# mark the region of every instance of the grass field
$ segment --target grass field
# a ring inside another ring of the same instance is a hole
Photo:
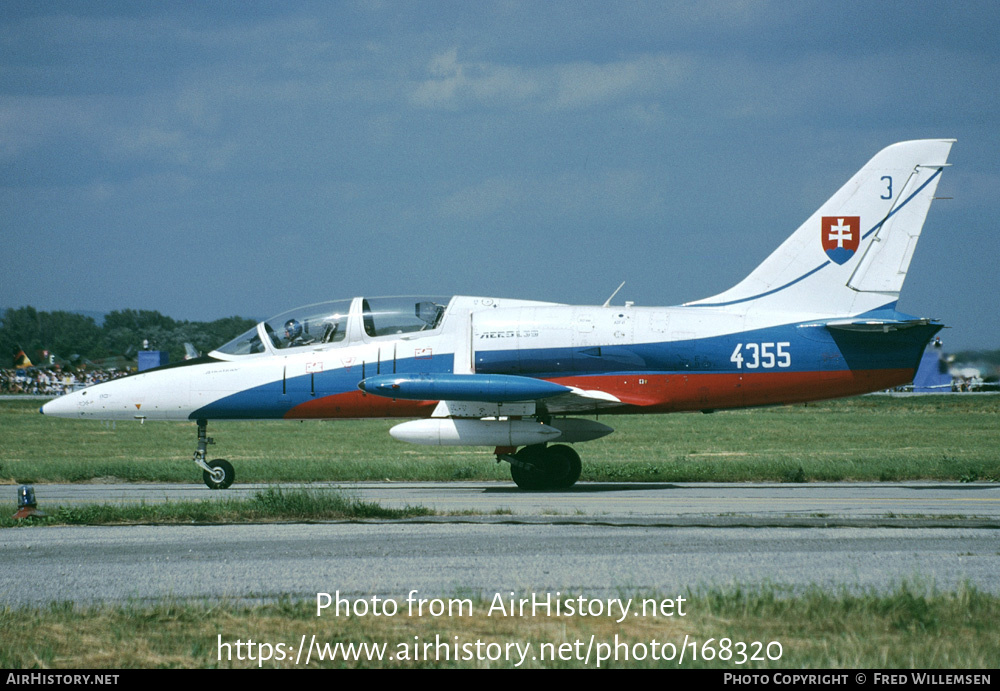
[[[601,416],[600,420],[618,430],[607,438],[575,446],[583,458],[583,481],[887,481],[908,480],[999,481],[1000,473],[1000,396],[940,396],[901,398],[873,396],[804,405],[702,414],[647,416]],[[227,458],[236,466],[237,482],[285,482],[391,480],[509,480],[509,467],[496,464],[488,448],[414,446],[392,440],[387,430],[399,421],[363,420],[359,421],[269,421],[209,423],[209,434],[219,443],[209,449],[210,457]],[[197,432],[194,423],[84,421],[46,418],[38,413],[39,401],[0,401],[0,483],[115,481],[200,483],[201,472],[191,462]]]
[[[993,669],[1000,654],[1000,598],[966,587],[947,594],[904,583],[889,593],[855,594],[814,588],[793,598],[771,586],[748,590],[738,588],[685,593],[686,617],[627,617],[620,624],[609,617],[486,616],[490,602],[472,598],[471,616],[443,619],[407,616],[405,602],[399,605],[400,616],[388,617],[315,616],[315,602],[290,600],[264,605],[176,602],[78,607],[68,603],[39,608],[0,608],[0,665],[4,668],[133,668],[294,667],[297,642],[315,637],[320,644],[385,645],[395,660],[312,659],[309,667],[515,667],[514,661],[462,659],[425,659],[427,651],[417,648],[420,660],[413,660],[414,644],[434,643],[437,634],[449,644],[491,643],[496,651],[509,644],[531,645],[523,667],[597,667],[597,654],[609,655],[616,646],[620,659],[604,660],[599,666],[612,668],[703,667],[739,670],[758,668],[848,668]],[[281,661],[275,649],[266,662],[237,657],[236,640],[285,645]],[[535,659],[547,644],[552,652],[562,646],[564,659]],[[657,593],[620,593],[618,597],[661,600]],[[684,646],[685,636],[696,645],[687,647],[684,663],[671,653]],[[219,640],[229,644],[232,659],[219,659]],[[592,635],[596,645],[588,663],[582,660]],[[400,645],[410,650],[410,660],[399,660]],[[740,663],[740,642],[746,659]]]

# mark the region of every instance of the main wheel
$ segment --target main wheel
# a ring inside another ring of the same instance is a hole
[[[557,489],[569,488],[576,483],[582,473],[582,465],[580,457],[574,449],[565,445],[556,445],[546,448],[546,454],[547,458],[546,471],[550,482],[549,487]]]
[[[544,470],[545,465],[546,449],[540,446],[526,446],[514,455],[516,461],[532,465],[528,467],[514,463],[511,464],[511,475],[514,482],[520,489],[529,490],[545,489],[546,474]]]
[[[579,456],[571,447],[564,445],[557,445],[545,448],[539,445],[525,447],[515,454],[515,460],[531,466],[511,464],[511,476],[519,488],[527,490],[548,489],[564,489],[572,486],[580,477],[582,464]]]
[[[213,468],[213,472],[203,471],[203,479],[208,488],[213,489],[226,489],[230,487],[235,478],[235,474],[233,466],[226,459],[215,459],[208,462],[209,467]]]

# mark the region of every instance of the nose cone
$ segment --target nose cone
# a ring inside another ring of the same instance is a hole
[[[83,391],[79,391],[63,395],[46,403],[41,406],[40,411],[43,415],[57,417],[79,417],[86,406],[86,398]]]
[[[114,420],[152,419],[161,420],[173,419],[186,420],[191,411],[190,400],[190,371],[197,370],[200,374],[206,371],[203,366],[195,365],[157,371],[149,371],[100,383],[65,395],[50,401],[42,406],[42,413],[47,416],[81,419]]]

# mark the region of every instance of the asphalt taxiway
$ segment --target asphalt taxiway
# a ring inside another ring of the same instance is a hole
[[[99,503],[157,503],[179,501],[206,501],[247,496],[271,486],[289,490],[302,488],[315,492],[338,492],[388,507],[423,506],[445,515],[442,520],[492,515],[533,516],[545,521],[567,518],[602,520],[647,519],[660,522],[686,519],[715,520],[721,526],[752,519],[759,525],[788,525],[788,520],[819,519],[818,526],[848,519],[878,519],[883,526],[906,520],[948,519],[1000,521],[1000,484],[923,482],[885,483],[581,483],[566,491],[526,492],[507,482],[365,482],[361,483],[313,483],[305,485],[266,485],[238,484],[226,491],[213,491],[200,484],[47,484],[34,487],[41,506]]]
[[[948,590],[966,584],[1000,594],[1000,485],[987,483],[673,484],[583,483],[566,492],[522,492],[502,483],[364,483],[347,485],[309,484],[314,491],[340,491],[387,506],[421,505],[442,515],[401,521],[326,522],[225,525],[61,527],[21,527],[0,531],[0,549],[7,567],[0,574],[0,597],[8,604],[39,604],[56,600],[97,602],[174,597],[261,601],[284,596],[314,598],[318,591],[403,598],[413,588],[426,596],[530,590],[599,593],[639,590],[669,593],[710,586],[770,584],[784,588],[889,589],[904,581]],[[238,485],[223,493],[192,485],[36,485],[40,507],[96,502],[156,502],[241,496],[261,488]]]

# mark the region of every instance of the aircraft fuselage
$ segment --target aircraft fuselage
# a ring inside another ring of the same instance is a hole
[[[852,395],[909,383],[927,341],[942,327],[934,322],[893,330],[850,331],[827,328],[827,319],[805,319],[794,323],[766,324],[765,319],[700,307],[572,306],[497,299],[457,297],[451,302],[438,328],[394,337],[369,337],[360,329],[348,329],[349,337],[336,344],[307,345],[271,352],[228,357],[217,352],[208,358],[145,372],[82,390],[45,405],[44,413],[84,418],[169,420],[384,418],[431,416],[438,401],[394,399],[358,389],[367,377],[392,374],[500,374],[534,378],[587,390],[599,390],[618,398],[620,404],[599,406],[600,412],[635,413],[708,410],[791,403]],[[360,307],[348,319],[362,318]]]

